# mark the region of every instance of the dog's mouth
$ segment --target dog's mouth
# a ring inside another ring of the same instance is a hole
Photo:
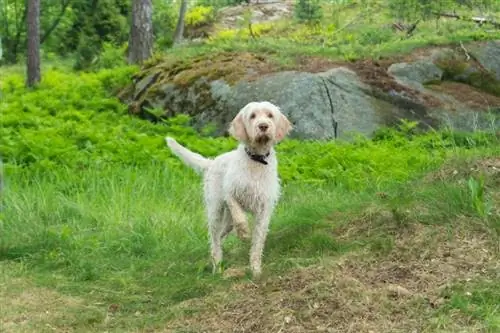
[[[271,139],[271,137],[266,133],[261,133],[263,134],[259,134],[255,139],[255,142],[259,144],[267,144]]]

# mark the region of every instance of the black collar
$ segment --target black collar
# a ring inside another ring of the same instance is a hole
[[[245,151],[249,157],[251,159],[262,164],[267,165],[268,163],[265,159],[270,156],[270,152],[269,152],[266,154],[265,155],[252,153],[247,147],[245,147]]]

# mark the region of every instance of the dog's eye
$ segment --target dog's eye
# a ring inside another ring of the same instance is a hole
[[[256,117],[255,113],[253,113],[250,115],[250,119],[254,119]]]
[[[268,116],[268,118],[273,118],[273,114],[271,113],[269,113]]]

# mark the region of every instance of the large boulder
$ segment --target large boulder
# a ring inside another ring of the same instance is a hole
[[[494,75],[496,80],[500,82],[500,41],[491,41],[486,43],[476,44],[472,44],[472,47],[470,51],[475,60],[479,62],[481,66]]]
[[[500,84],[494,77],[495,61],[488,58],[488,65],[492,72],[485,69],[486,65],[468,62],[458,49],[447,49],[439,52],[431,51],[425,56],[419,55],[418,59],[393,64],[388,62],[380,64],[369,62],[338,64],[327,63],[321,68],[301,68],[283,71],[267,59],[250,53],[226,53],[177,62],[160,61],[145,68],[136,76],[132,85],[122,93],[122,99],[129,104],[131,112],[151,120],[183,114],[192,116],[194,126],[199,128],[212,124],[213,135],[224,135],[230,121],[243,106],[252,101],[267,100],[277,104],[294,124],[293,137],[311,139],[348,138],[354,133],[370,136],[376,129],[398,123],[402,119],[418,121],[423,128],[436,128],[444,125],[464,130],[499,127],[500,91],[496,91]],[[497,51],[489,49],[484,54],[491,54]],[[487,44],[490,49],[499,44]]]
[[[396,63],[392,65],[388,68],[388,73],[396,78],[400,81],[407,84],[411,85],[415,84],[416,87],[420,87],[425,84],[431,83],[432,82],[441,81],[443,74],[443,70],[431,61],[429,60],[421,60],[411,63]]]

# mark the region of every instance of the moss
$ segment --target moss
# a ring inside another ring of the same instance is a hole
[[[459,76],[465,73],[470,66],[470,65],[463,61],[455,57],[449,57],[451,58],[446,58],[438,60],[436,64],[443,72],[443,80],[448,80],[453,81]]]
[[[496,80],[492,74],[481,72],[473,73],[468,76],[468,84],[481,90],[492,94],[500,97],[500,82]]]
[[[443,80],[450,81],[461,82],[467,84],[480,90],[500,97],[500,81],[496,80],[492,74],[480,67],[480,65],[474,66],[474,65],[456,57],[450,57],[448,58],[441,59],[436,63],[443,71]]]
[[[210,81],[219,79],[223,79],[230,84],[234,84],[248,75],[250,69],[255,69],[257,72],[263,68],[269,67],[269,63],[265,58],[249,53],[236,53],[224,52],[216,55],[208,56],[202,56],[192,59],[172,62],[167,59],[163,61],[156,61],[155,65],[150,64],[140,73],[135,77],[140,78],[144,77],[152,72],[162,71],[157,82],[161,84],[166,83],[172,83],[181,87],[186,87],[190,86],[200,78],[204,78]]]

